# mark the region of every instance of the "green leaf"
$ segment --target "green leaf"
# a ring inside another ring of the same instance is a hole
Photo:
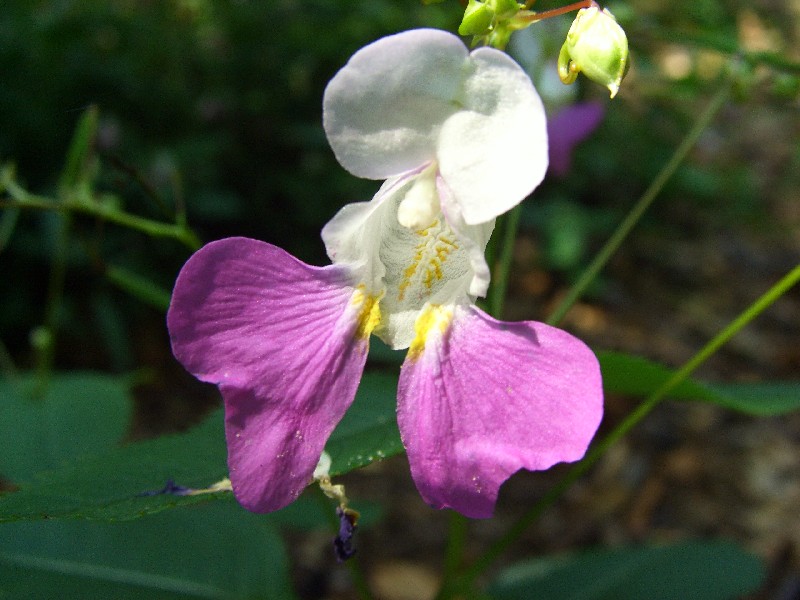
[[[615,352],[599,352],[598,357],[602,371],[604,388],[608,392],[634,396],[646,396],[657,390],[673,376],[675,371],[660,364],[641,357]],[[672,390],[670,397],[676,399],[704,400],[713,402],[716,398],[715,394],[704,386],[688,378]]]
[[[790,382],[719,384],[709,384],[690,379],[686,379],[672,389],[668,396],[674,399],[710,402],[724,407],[757,416],[768,416],[784,414],[800,409],[800,382]],[[676,371],[644,358],[616,352],[599,352],[598,356],[603,376],[604,389],[609,393],[645,397],[657,390],[673,376]]]
[[[727,408],[760,416],[778,415],[800,410],[800,383],[780,382],[765,382],[761,383],[735,384],[715,384],[710,386],[718,395],[717,403]]]
[[[282,541],[267,518],[249,513],[231,501],[148,517],[135,523],[112,524],[80,522],[16,523],[0,526],[0,598],[52,598],[173,600],[181,598],[226,599],[251,598],[294,599],[288,575],[288,562]]]
[[[0,522],[21,520],[65,518],[99,519],[112,521],[133,519],[177,506],[197,503],[231,495],[227,492],[189,496],[179,496],[170,494],[142,495],[163,489],[170,480],[182,486],[199,489],[205,488],[227,476],[226,453],[221,409],[199,426],[184,434],[168,436],[136,443],[75,461],[56,471],[40,474],[30,483],[22,486],[19,491],[0,496]]]
[[[0,438],[3,442],[3,450],[0,454],[0,476],[17,483],[25,482],[37,472],[56,468],[73,458],[103,451],[118,444],[126,432],[130,420],[132,405],[129,396],[130,378],[88,373],[54,374],[43,398],[34,398],[30,393],[37,383],[32,376],[26,376],[17,381],[0,381]]]
[[[764,568],[759,558],[730,543],[722,541],[693,541],[670,546],[656,547],[633,547],[597,551],[576,555],[528,560],[508,568],[499,575],[488,590],[491,597],[497,600],[526,600],[530,598],[546,598],[550,600],[688,600],[725,600],[751,593],[759,587],[764,577]]]
[[[332,434],[325,449],[332,458],[331,475],[340,475],[374,462],[404,452],[396,420],[396,401],[398,376],[396,372],[390,373],[364,373],[355,401],[342,421]]]
[[[164,489],[167,480],[188,488],[203,489],[227,476],[226,451],[222,411],[218,410],[199,426],[186,433],[135,443],[69,463],[60,469],[38,475],[16,492],[0,496],[0,522],[43,519],[74,518],[117,521],[133,519],[170,508],[214,500],[230,496],[228,492],[186,496],[170,494],[141,495]],[[332,474],[338,475],[403,451],[395,416],[397,374],[366,373],[353,406],[332,435],[326,448],[333,458]]]

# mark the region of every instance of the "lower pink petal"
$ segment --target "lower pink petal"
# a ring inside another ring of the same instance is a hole
[[[208,244],[190,258],[177,279],[167,319],[174,355],[199,379],[219,385],[224,400],[230,476],[237,499],[250,511],[267,512],[279,509],[294,500],[307,485],[330,433],[353,401],[366,358],[368,342],[358,334],[359,312],[347,271],[337,267],[310,267],[275,246],[247,238],[230,238]]]
[[[410,353],[403,366],[398,389],[398,422],[411,467],[412,475],[425,502],[436,508],[452,508],[472,518],[491,517],[501,484],[519,469],[544,470],[559,462],[570,462],[582,458],[602,418],[602,386],[598,360],[584,343],[562,330],[537,322],[506,323],[495,320],[473,306],[455,306],[449,328],[432,327],[420,352]]]

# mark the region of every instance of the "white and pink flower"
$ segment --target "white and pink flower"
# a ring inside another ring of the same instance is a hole
[[[533,86],[521,80],[515,64],[496,50],[482,49],[469,54],[454,35],[426,30],[389,37],[361,50],[331,82],[325,100],[325,126],[339,160],[355,174],[387,179],[371,202],[345,205],[321,232],[332,266],[310,267],[273,245],[246,238],[230,238],[208,244],[190,258],[177,279],[167,319],[175,356],[198,378],[218,385],[224,398],[230,480],[240,504],[256,512],[274,511],[292,502],[310,482],[329,436],[353,400],[366,362],[370,335],[376,335],[395,349],[409,348],[398,386],[398,423],[417,487],[428,504],[478,518],[491,516],[501,484],[519,469],[537,470],[582,457],[602,417],[602,387],[597,359],[582,342],[562,330],[537,322],[506,323],[491,318],[474,305],[475,297],[485,295],[490,277],[483,254],[496,216],[522,200],[545,174],[547,149],[543,111]],[[536,175],[521,182],[518,171],[532,156],[538,157]]]

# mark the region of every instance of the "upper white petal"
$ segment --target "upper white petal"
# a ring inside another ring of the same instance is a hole
[[[530,79],[520,67],[504,53],[490,48],[479,48],[471,54],[471,72],[465,81],[463,110],[451,115],[441,129],[436,153],[441,172],[461,210],[466,223],[475,224],[487,221],[505,212],[520,202],[540,184],[547,170],[548,156],[546,119],[543,104]]]
[[[404,172],[434,159],[439,130],[446,119],[460,108],[455,102],[461,94],[464,67],[468,59],[467,49],[457,37],[444,31],[429,29],[419,29],[385,37],[359,50],[328,84],[323,99],[323,125],[335,155],[344,168],[357,176],[374,179],[384,179]]]
[[[479,48],[470,54],[458,37],[443,31],[420,28],[384,38],[359,50],[329,83],[323,101],[323,123],[330,143],[339,162],[354,175],[382,180],[435,161],[460,208],[466,224],[487,222],[522,201],[543,180],[548,160],[546,120],[543,105],[527,74],[507,54],[491,48]]]

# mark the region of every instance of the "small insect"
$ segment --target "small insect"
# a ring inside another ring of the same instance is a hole
[[[189,495],[194,491],[190,488],[178,485],[173,480],[169,479],[161,490],[152,490],[139,493],[137,496],[144,497],[162,495],[176,495],[180,496]]]

